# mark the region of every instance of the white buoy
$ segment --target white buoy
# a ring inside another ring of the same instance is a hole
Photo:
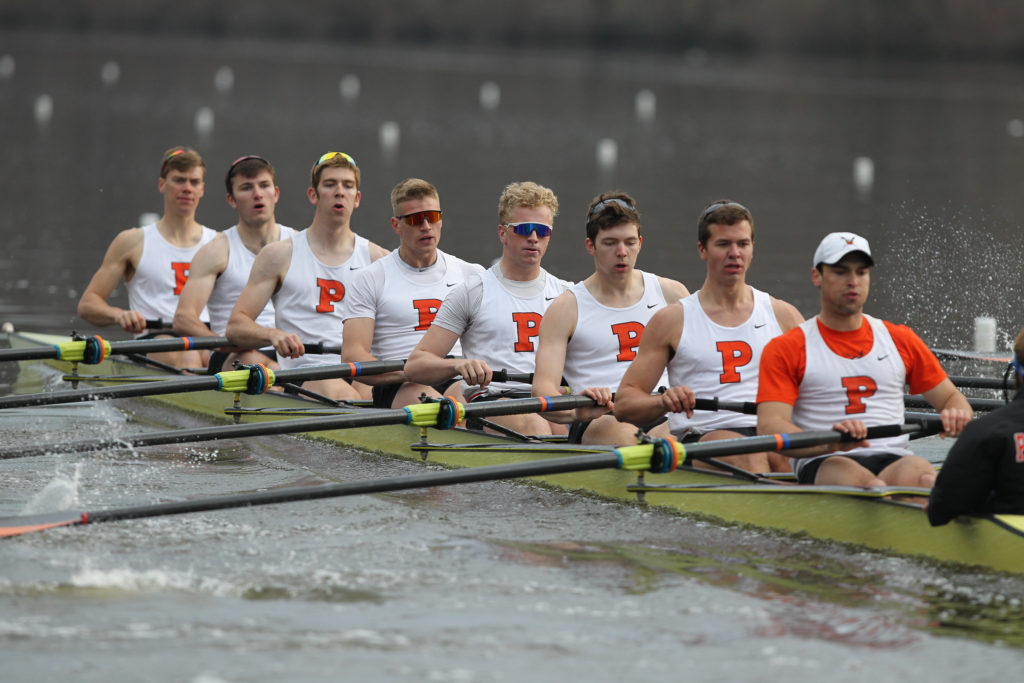
[[[1010,136],[1018,138],[1024,137],[1024,122],[1020,119],[1011,119],[1007,124],[1007,131]]]
[[[339,80],[339,92],[342,98],[347,102],[353,102],[358,99],[360,93],[361,85],[359,77],[354,74],[347,74]]]
[[[393,121],[385,121],[380,125],[379,132],[379,142],[382,152],[387,156],[392,156],[397,152],[400,142],[400,127],[398,123]]]
[[[975,351],[982,352],[994,352],[996,349],[996,344],[997,328],[996,319],[992,317],[976,317],[974,321],[974,337]]]
[[[649,123],[654,120],[656,113],[656,96],[651,90],[643,89],[636,93],[635,100],[635,110],[637,119],[643,123]]]
[[[11,333],[15,331],[14,325],[10,321],[6,321],[0,326],[0,330],[4,333]]]
[[[160,217],[158,213],[152,212],[145,212],[139,215],[138,222],[138,227],[149,225],[158,222]]]
[[[52,118],[54,105],[52,97],[48,94],[41,94],[36,99],[34,103],[34,116],[37,124],[42,125],[48,124]]]
[[[214,85],[217,91],[221,93],[226,93],[232,91],[235,80],[234,70],[229,66],[221,66],[216,72],[214,76]]]
[[[874,182],[874,163],[872,159],[868,157],[861,156],[854,159],[853,166],[853,181],[857,190],[861,192],[866,192],[872,189]]]
[[[598,141],[596,149],[596,160],[599,168],[605,172],[613,170],[617,166],[618,156],[618,147],[617,142],[613,139],[605,138]]]
[[[215,116],[214,111],[209,107],[203,106],[196,110],[194,121],[194,127],[197,133],[201,136],[207,136],[211,134],[214,128],[215,122]]]
[[[14,57],[9,54],[0,55],[0,79],[9,79],[14,75],[16,63]]]
[[[479,93],[479,100],[481,108],[485,110],[491,111],[495,110],[499,107],[501,98],[501,90],[499,85],[491,81],[487,81],[480,86]]]
[[[120,75],[120,67],[117,61],[110,60],[104,63],[100,70],[100,78],[102,83],[108,87],[115,85],[119,81]]]

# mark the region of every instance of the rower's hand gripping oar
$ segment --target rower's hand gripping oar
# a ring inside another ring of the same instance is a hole
[[[760,436],[713,442],[700,442],[684,446],[673,440],[657,439],[651,443],[617,448],[610,451],[543,460],[418,474],[380,479],[248,493],[94,511],[67,511],[0,518],[0,537],[10,537],[51,528],[233,508],[244,507],[468,483],[606,469],[617,469],[666,473],[675,469],[687,453],[692,457],[715,457],[783,448],[802,448],[850,438],[833,430]],[[892,425],[869,429],[869,439],[920,429],[920,425]],[[549,400],[555,402],[562,398],[587,398],[583,397],[556,397]],[[569,409],[570,405],[558,405],[557,409]],[[483,404],[491,406],[512,401]]]
[[[92,336],[87,338],[75,339],[57,344],[25,348],[0,349],[0,361],[14,361],[44,359],[55,359],[88,364],[98,364],[114,353],[141,353],[209,349],[230,345],[226,337],[177,337],[154,339],[118,341],[108,341],[99,336]]]

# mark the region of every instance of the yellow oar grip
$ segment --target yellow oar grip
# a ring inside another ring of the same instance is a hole
[[[228,392],[241,392],[255,394],[263,393],[274,385],[274,371],[264,366],[255,366],[244,369],[225,371],[216,374],[219,385],[217,389]],[[257,371],[254,375],[253,367],[257,367]]]
[[[641,445],[618,447],[615,452],[619,455],[620,460],[619,469],[632,470],[645,470],[649,469],[652,455],[654,451],[654,444],[639,444]]]
[[[97,364],[109,356],[111,352],[111,343],[97,336],[83,340],[63,342],[55,345],[57,359],[73,362],[85,362],[89,364]]]
[[[405,406],[403,410],[407,413],[407,423],[419,427],[436,427],[442,429],[450,429],[463,420],[465,416],[465,407],[462,403],[455,401],[448,396],[439,400]]]

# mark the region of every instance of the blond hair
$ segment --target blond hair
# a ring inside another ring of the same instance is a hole
[[[425,180],[417,178],[407,178],[396,185],[391,192],[391,201],[393,212],[393,216],[398,217],[399,213],[398,205],[404,202],[429,197],[440,199],[436,189],[432,184]]]
[[[552,190],[531,181],[512,183],[506,186],[499,199],[498,206],[500,223],[504,224],[509,221],[512,211],[517,207],[531,208],[544,206],[550,210],[553,218],[558,215],[559,206],[557,198]]]
[[[175,146],[165,151],[162,158],[160,173],[160,178],[166,178],[170,171],[186,172],[195,167],[201,168],[205,177],[206,166],[202,158],[198,152],[192,148],[181,146]]]

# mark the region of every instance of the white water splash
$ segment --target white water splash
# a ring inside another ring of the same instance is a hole
[[[22,514],[35,514],[69,509],[79,504],[79,491],[81,468],[81,464],[75,464],[73,475],[69,476],[57,470],[53,479],[28,501],[22,510]]]

